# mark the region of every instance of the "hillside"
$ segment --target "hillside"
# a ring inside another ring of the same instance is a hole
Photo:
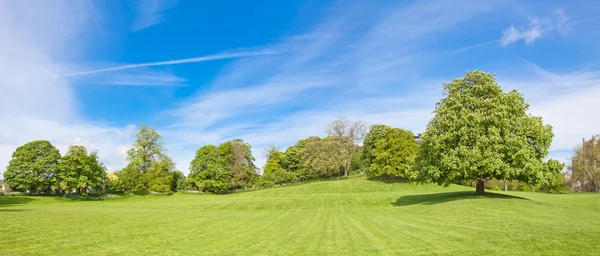
[[[521,192],[496,192],[482,198],[472,197],[473,189],[459,186],[443,187],[369,181],[362,178],[352,178],[345,180],[318,182],[295,186],[224,195],[201,195],[179,194],[171,196],[150,196],[100,201],[72,201],[60,198],[36,197],[0,197],[0,224],[5,231],[0,242],[0,255],[62,254],[73,255],[198,255],[202,254],[279,255],[286,254],[323,255],[405,254],[418,255],[482,255],[486,254],[515,255],[591,255],[600,251],[600,194],[578,194],[556,195]]]

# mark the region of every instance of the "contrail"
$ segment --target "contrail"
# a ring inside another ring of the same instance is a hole
[[[155,66],[170,65],[188,63],[202,62],[216,60],[235,58],[255,56],[264,55],[270,55],[283,53],[283,51],[244,51],[240,52],[223,53],[199,57],[167,61],[153,62],[146,63],[125,65],[108,68],[87,71],[72,73],[64,75],[64,77],[70,77],[91,74],[112,71],[122,70],[135,68]]]

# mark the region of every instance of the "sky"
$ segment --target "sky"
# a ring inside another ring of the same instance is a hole
[[[143,0],[139,1],[65,0],[40,1],[8,0],[0,3],[0,168],[6,167],[16,147],[37,139],[49,140],[64,154],[70,144],[96,150],[109,171],[121,169],[127,164],[126,153],[135,139],[136,125],[144,123],[157,129],[178,169],[186,173],[196,150],[202,146],[240,137],[251,144],[257,167],[265,163],[264,149],[273,144],[284,150],[298,140],[311,136],[324,136],[327,124],[340,116],[373,124],[385,124],[419,133],[424,131],[437,101],[442,97],[443,84],[474,70],[494,73],[503,89],[521,91],[530,105],[530,112],[553,126],[555,135],[549,156],[566,162],[583,138],[600,132],[600,120],[591,114],[600,95],[600,24],[600,1],[514,1],[510,0],[392,1],[241,1]]]

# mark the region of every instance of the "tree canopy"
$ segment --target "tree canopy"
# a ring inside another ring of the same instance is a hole
[[[84,188],[93,187],[100,189],[106,177],[105,167],[98,160],[97,152],[95,150],[89,154],[84,146],[74,145],[69,147],[68,152],[62,158],[60,161],[60,171],[58,172],[56,185],[61,189],[65,191],[71,191],[77,188],[79,193],[85,193]]]
[[[135,141],[132,148],[127,151],[129,163],[123,170],[118,173],[119,181],[129,191],[136,193],[146,193],[149,189],[150,191],[163,192],[168,191],[172,187],[173,177],[172,173],[175,169],[175,164],[167,154],[161,137],[154,128],[151,128],[144,124],[138,127]]]
[[[61,156],[58,150],[48,140],[35,140],[18,147],[13,154],[8,166],[4,174],[5,181],[10,185],[13,190],[20,191],[51,191],[52,182],[56,180],[56,174],[59,168],[58,164],[60,160]]]
[[[386,128],[380,139],[375,141],[375,145],[372,149],[372,162],[369,168],[369,174],[374,177],[397,178],[407,179],[410,175],[410,170],[412,166],[418,150],[418,145],[415,140],[413,132],[398,128]]]
[[[254,158],[251,153],[251,146],[240,139],[235,139],[223,143],[217,147],[213,145],[206,145],[197,150],[194,158],[191,162],[189,167],[190,171],[189,177],[191,182],[204,191],[219,193],[227,192],[233,189],[238,189],[248,187],[258,180],[257,168],[253,165]]]
[[[484,194],[483,182],[488,179],[520,180],[532,184],[543,183],[563,168],[555,162],[546,163],[542,161],[548,154],[548,150],[553,137],[551,125],[544,125],[541,118],[528,114],[528,106],[522,94],[514,90],[505,93],[497,83],[494,75],[478,71],[466,72],[466,77],[455,79],[450,83],[444,84],[444,98],[437,103],[433,118],[428,124],[426,130],[421,136],[421,145],[416,161],[416,179],[422,182],[433,182],[444,186],[462,180],[477,181],[476,194]]]

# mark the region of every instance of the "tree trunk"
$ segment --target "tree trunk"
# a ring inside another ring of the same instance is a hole
[[[504,191],[507,191],[507,182],[505,179],[504,184]]]
[[[480,196],[480,195],[484,195],[485,194],[484,189],[484,180],[479,179],[478,181],[477,179],[476,190],[475,195]]]

